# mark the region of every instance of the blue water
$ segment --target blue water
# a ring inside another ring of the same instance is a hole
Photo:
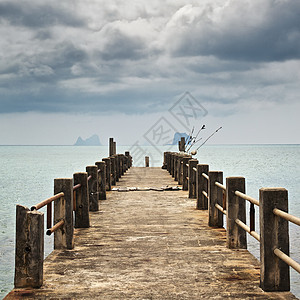
[[[15,211],[15,205],[20,204],[29,207],[53,195],[53,184],[54,178],[65,177],[71,177],[74,172],[85,171],[86,165],[92,165],[108,155],[106,146],[96,147],[50,146],[0,146],[0,203],[1,207],[0,214],[0,297],[4,297],[13,287],[14,265]],[[197,156],[199,162],[209,164],[210,170],[219,170],[224,172],[224,176],[245,176],[247,185],[246,193],[253,197],[258,199],[258,192],[260,187],[285,187],[289,192],[289,212],[299,217],[300,211],[299,191],[300,181],[300,145],[236,145],[212,146],[208,145],[201,148]],[[135,153],[134,158],[134,166],[143,166],[145,154],[150,156],[151,166],[162,166],[162,153],[167,150],[167,147],[154,148],[150,147],[142,147],[143,153]],[[300,235],[299,227],[290,224],[291,257],[300,262],[300,253],[299,249]],[[291,278],[292,292],[300,298],[300,275],[291,269]],[[248,236],[249,249],[255,256],[259,258],[259,245],[253,238]],[[52,252],[52,239],[45,235],[45,256]],[[117,153],[123,153],[131,148],[130,146],[120,146]],[[175,145],[172,150],[177,151]]]

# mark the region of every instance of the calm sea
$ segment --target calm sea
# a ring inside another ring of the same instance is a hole
[[[86,165],[92,165],[108,155],[106,146],[96,147],[50,146],[0,146],[0,276],[0,298],[4,297],[13,287],[14,265],[15,211],[15,205],[20,204],[29,207],[53,195],[53,184],[54,178],[65,177],[71,177],[74,172],[85,171]],[[199,162],[209,164],[211,170],[219,170],[224,172],[224,176],[244,176],[246,180],[246,193],[253,197],[258,199],[258,192],[260,187],[285,187],[289,192],[289,212],[299,217],[300,213],[300,176],[300,145],[209,145],[201,148],[197,156]],[[162,166],[162,153],[167,150],[177,151],[177,147],[142,147],[144,152],[140,153],[135,152],[134,159],[134,166],[143,166],[143,157],[148,154],[152,161],[151,166]],[[300,230],[291,223],[290,227],[291,255],[295,260],[300,261]],[[291,269],[291,278],[292,292],[300,298],[300,275]],[[255,256],[259,258],[259,251],[258,242],[248,235],[249,249]],[[52,239],[45,236],[45,256],[52,251]],[[123,153],[132,147],[119,146],[118,153]]]

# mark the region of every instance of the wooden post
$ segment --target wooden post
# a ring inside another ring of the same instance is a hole
[[[209,165],[205,164],[198,164],[197,167],[197,171],[196,188],[197,204],[196,208],[202,210],[207,210],[208,208],[208,200],[202,192],[203,191],[207,193],[208,196],[208,180],[202,176],[202,173],[208,175],[209,169]]]
[[[235,220],[238,219],[244,223],[246,223],[246,207],[245,200],[235,195],[235,191],[239,191],[245,193],[245,177],[226,177],[226,212],[227,210],[226,219],[227,229],[226,233],[227,243],[227,247],[233,249],[247,249],[247,240],[246,231],[236,224]]]
[[[116,160],[115,156],[111,156],[110,158],[111,164],[111,185],[116,185]]]
[[[24,288],[28,287],[35,288],[39,288],[43,283],[43,272],[44,250],[44,213],[36,211],[31,211],[26,207],[17,204],[16,209],[16,238],[15,261],[15,271],[14,284],[15,288]]]
[[[113,145],[113,155],[116,155],[117,154],[116,147],[116,143],[114,140]]]
[[[288,221],[275,215],[272,210],[276,208],[288,213],[288,191],[283,188],[261,188],[259,192],[260,229],[260,257],[261,261],[260,282],[261,288],[265,291],[290,291],[290,281],[289,266],[274,254],[274,250],[277,248],[289,256],[289,226]]]
[[[119,166],[119,177],[120,179],[123,174],[123,161],[122,156],[121,154],[117,154],[118,158]]]
[[[73,233],[74,235],[73,214],[73,178],[59,178],[54,180],[54,194],[59,194],[57,193],[64,192],[64,196],[54,202],[54,225],[60,221],[64,219],[64,223],[63,227],[54,232],[54,249],[64,249],[62,248],[73,249],[74,247],[74,238]]]
[[[174,156],[174,180],[177,181],[178,181],[178,164],[179,154],[176,153]]]
[[[127,151],[125,153],[125,158],[126,168],[126,172],[130,167],[130,160],[129,162],[130,158],[130,153],[131,152]]]
[[[170,175],[171,175],[171,162],[172,152],[169,152],[167,155],[167,169]]]
[[[106,200],[106,166],[105,162],[101,161],[99,161],[94,164],[98,167],[98,171],[99,189],[99,200]]]
[[[169,152],[164,152],[164,158],[163,162],[162,169],[167,169],[167,153]]]
[[[92,211],[98,211],[99,209],[98,198],[99,190],[99,186],[98,181],[99,183],[98,174],[98,170],[97,166],[87,166],[86,169],[88,176],[91,176],[91,178],[88,182],[89,194],[89,210]]]
[[[149,167],[149,156],[145,156],[145,167]]]
[[[179,151],[181,152],[185,152],[185,138],[183,137],[181,137],[181,140],[179,142]]]
[[[175,157],[176,153],[172,153],[171,156],[171,174],[174,179],[175,174],[174,169],[175,161]]]
[[[111,178],[111,163],[110,158],[103,158],[102,161],[105,162],[106,168],[106,191],[111,191],[111,184],[112,186],[111,180],[112,176]]]
[[[114,143],[113,138],[109,138],[109,156],[111,156],[115,154],[114,151]]]
[[[120,174],[120,166],[119,157],[116,153],[116,155],[114,155],[116,164],[116,182],[119,182]]]
[[[89,215],[89,207],[90,207],[89,203],[88,182],[88,174],[85,172],[77,172],[79,173],[74,173],[73,177],[74,179],[74,186],[75,186],[80,183],[81,187],[75,190],[76,205],[75,210],[75,223],[74,227],[77,228],[89,228],[90,226]]]
[[[124,154],[120,154],[121,166],[121,175],[123,176],[125,173],[125,155]]]
[[[219,171],[209,171],[209,186],[208,191],[209,199],[208,204],[209,216],[209,220],[208,225],[212,227],[223,227],[223,215],[215,206],[215,204],[220,204],[218,205],[223,206],[223,190],[216,186],[215,183],[216,181],[222,184],[223,184],[223,172]]]
[[[182,189],[184,190],[188,190],[188,168],[187,164],[189,164],[189,162],[191,159],[191,157],[189,156],[185,156],[183,159],[183,178]]]
[[[195,199],[197,198],[196,193],[196,173],[193,168],[196,168],[198,163],[198,160],[194,159],[190,159],[189,161],[188,174],[189,179],[188,182],[189,198]]]
[[[181,185],[182,185],[183,181],[183,176],[182,171],[183,165],[182,160],[183,162],[183,155],[179,155],[178,160],[178,165],[177,163],[178,169],[178,184]]]

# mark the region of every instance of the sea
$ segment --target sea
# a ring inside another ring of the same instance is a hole
[[[16,203],[29,207],[53,195],[53,188],[54,178],[72,177],[73,173],[85,171],[85,167],[99,161],[108,156],[108,146],[0,146],[0,292],[1,299],[13,288],[14,272],[15,222]],[[200,163],[209,164],[209,170],[223,171],[224,179],[229,176],[242,176],[246,178],[246,194],[258,199],[259,189],[263,187],[283,187],[288,190],[289,198],[289,212],[300,218],[300,145],[203,145],[195,156]],[[177,151],[177,146],[139,146],[138,150],[130,146],[117,146],[117,153],[123,153],[128,150],[132,153],[134,166],[144,166],[144,156],[150,156],[150,166],[158,167],[162,165],[164,151]],[[300,231],[298,226],[290,224],[289,232],[290,236],[290,255],[295,261],[300,262]],[[291,268],[291,291],[300,299],[300,275]],[[259,243],[248,235],[248,250],[259,259]],[[45,235],[45,257],[52,251],[53,239]],[[256,221],[258,226],[258,210],[256,210]]]

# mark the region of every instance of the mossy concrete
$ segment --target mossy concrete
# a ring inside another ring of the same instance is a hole
[[[44,284],[40,289],[26,290],[13,290],[6,299],[15,299],[20,296],[26,299],[169,299],[297,299],[289,292],[265,293],[259,286],[259,262],[246,250],[226,249],[226,234],[223,228],[208,228],[208,211],[196,210],[196,199],[188,199],[188,191],[180,191],[153,191],[107,192],[107,200],[100,202],[100,211],[90,213],[91,228],[75,229],[75,247],[71,250],[54,250],[44,262]],[[118,187],[158,187],[177,184],[166,171],[159,168],[132,168],[119,180]]]

